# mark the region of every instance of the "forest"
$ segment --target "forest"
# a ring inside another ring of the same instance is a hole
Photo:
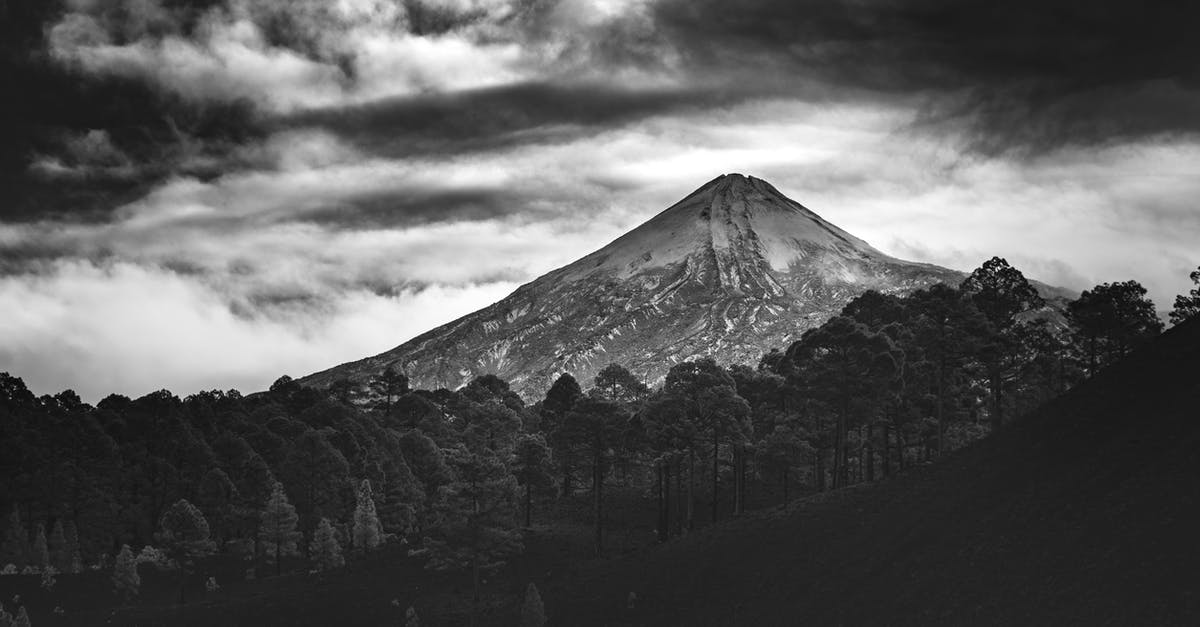
[[[113,394],[91,406],[70,391],[37,397],[15,376],[0,373],[0,530],[0,567],[5,575],[39,576],[43,587],[85,571],[111,572],[114,605],[136,598],[147,571],[178,579],[178,603],[187,603],[187,579],[219,587],[206,566],[219,555],[243,560],[248,578],[336,570],[385,546],[400,545],[431,570],[466,573],[477,603],[479,583],[523,550],[523,529],[549,523],[554,501],[584,497],[589,506],[594,554],[608,551],[607,508],[612,491],[640,494],[654,506],[645,513],[659,543],[687,534],[699,524],[741,515],[768,494],[777,501],[879,481],[968,445],[1097,373],[1162,332],[1164,325],[1142,286],[1133,281],[1100,284],[1071,301],[1045,301],[1025,277],[1003,259],[993,257],[956,286],[938,285],[902,296],[866,292],[789,346],[769,348],[757,365],[719,364],[704,358],[680,363],[653,389],[619,364],[608,364],[592,382],[562,374],[539,400],[528,404],[495,375],[481,375],[459,390],[410,390],[406,374],[390,368],[366,382],[341,380],[326,390],[311,389],[283,376],[265,392],[205,391],[182,398],[164,390],[135,399]],[[1199,269],[1190,276],[1198,287],[1176,299],[1169,321],[1175,325],[1200,313]],[[17,603],[0,610],[0,626],[31,624],[26,608]]]

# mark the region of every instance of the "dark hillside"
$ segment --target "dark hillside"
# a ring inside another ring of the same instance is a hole
[[[1200,625],[1200,361],[1200,319],[1162,335],[1156,342],[1008,429],[939,463],[882,484],[804,500],[785,513],[760,514],[714,528],[640,557],[597,565],[577,578],[543,588],[549,609],[559,625],[918,625],[941,624],[1068,625]],[[630,590],[639,595],[635,610],[625,609]]]

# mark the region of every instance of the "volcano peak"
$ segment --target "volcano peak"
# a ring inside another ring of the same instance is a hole
[[[893,259],[830,223],[759,178],[731,172],[715,178],[670,207],[595,252],[536,279],[495,304],[429,332],[380,355],[311,375],[302,382],[322,386],[342,376],[361,381],[391,366],[408,374],[415,386],[456,388],[479,374],[493,373],[509,381],[513,389],[531,399],[543,393],[558,374],[566,371],[586,383],[607,363],[621,363],[650,384],[657,384],[674,363],[707,355],[726,363],[756,364],[764,351],[785,346],[806,329],[815,327],[839,311],[850,299],[868,289],[899,294],[940,282],[959,282],[960,272]]]

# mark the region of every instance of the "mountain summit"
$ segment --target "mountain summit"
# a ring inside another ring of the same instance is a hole
[[[528,283],[497,303],[428,332],[385,353],[314,374],[301,381],[319,387],[343,377],[361,381],[391,365],[407,374],[415,386],[454,388],[481,374],[495,373],[528,399],[541,395],[561,372],[571,372],[585,387],[607,363],[621,363],[650,384],[658,383],[674,363],[708,355],[722,362],[756,364],[764,350],[785,345],[838,312],[853,297],[869,289],[890,293],[904,293],[939,282],[957,283],[964,275],[952,270],[893,258],[828,222],[761,179],[728,173],[710,181],[671,207],[597,251]]]

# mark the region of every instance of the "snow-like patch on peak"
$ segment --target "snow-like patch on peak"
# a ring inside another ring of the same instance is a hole
[[[855,257],[887,258],[883,253],[825,220],[799,203],[785,196],[769,183],[755,177],[734,173],[722,175],[708,182],[677,203],[603,248],[555,273],[560,279],[575,280],[601,273],[624,279],[646,270],[680,263],[695,255],[711,255],[740,267],[753,267],[759,259],[776,272],[788,272],[792,265],[820,249]]]

